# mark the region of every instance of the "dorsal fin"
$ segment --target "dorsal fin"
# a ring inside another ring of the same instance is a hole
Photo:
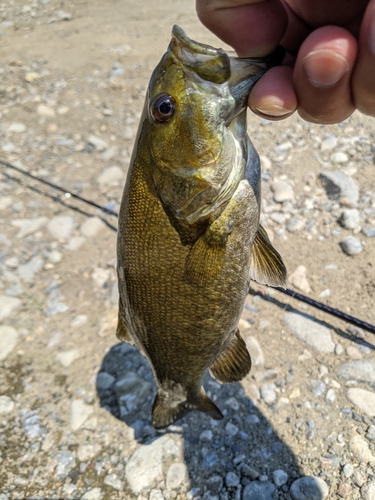
[[[252,254],[250,270],[250,278],[261,284],[278,287],[286,287],[287,275],[286,268],[281,257],[272,245],[264,228],[260,224],[254,240]]]

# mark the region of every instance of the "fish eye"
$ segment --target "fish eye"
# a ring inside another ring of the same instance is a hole
[[[151,105],[151,113],[153,118],[156,122],[161,123],[168,121],[173,115],[175,111],[175,101],[173,97],[167,94],[163,94],[156,97],[153,101]]]

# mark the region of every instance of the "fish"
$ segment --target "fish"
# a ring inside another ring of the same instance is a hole
[[[157,392],[152,408],[152,424],[157,429],[165,428],[195,409],[215,419],[223,418],[221,411],[208,396],[202,386],[203,375],[207,369],[219,383],[229,383],[242,380],[251,370],[251,358],[237,326],[251,280],[273,286],[286,286],[286,269],[281,257],[273,247],[263,227],[259,224],[261,196],[261,173],[259,157],[247,133],[246,109],[249,92],[255,83],[266,70],[282,61],[283,49],[263,58],[238,58],[225,51],[190,39],[181,28],[175,24],[168,49],[153,72],[148,87],[120,207],[117,246],[117,267],[119,294],[117,338],[136,346],[149,361],[157,384]]]

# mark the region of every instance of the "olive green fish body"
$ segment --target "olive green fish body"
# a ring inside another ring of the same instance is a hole
[[[153,408],[153,423],[155,427],[166,427],[192,409],[199,409],[214,418],[222,418],[221,412],[207,396],[201,386],[203,374],[208,367],[218,381],[228,382],[242,379],[250,370],[251,360],[237,327],[251,277],[281,285],[286,276],[280,256],[272,248],[263,230],[259,230],[260,182],[259,158],[246,134],[246,94],[242,75],[230,89],[232,75],[229,57],[222,51],[201,45],[188,39],[176,26],[170,47],[152,76],[120,209],[118,239],[119,323],[117,332],[118,338],[135,343],[149,360],[158,384],[158,391]],[[266,264],[258,262],[264,253]]]

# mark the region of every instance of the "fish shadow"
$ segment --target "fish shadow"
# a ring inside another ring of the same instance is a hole
[[[223,412],[224,418],[220,421],[211,420],[206,414],[194,411],[188,414],[174,425],[161,432],[155,430],[151,423],[151,415],[152,405],[157,389],[152,371],[148,362],[135,347],[125,343],[121,343],[112,347],[105,356],[97,376],[96,387],[101,406],[126,426],[131,429],[135,440],[146,447],[167,434],[181,434],[183,445],[183,458],[187,468],[191,493],[190,498],[201,498],[205,500],[253,499],[274,498],[270,493],[263,497],[255,488],[263,482],[273,483],[273,471],[282,468],[288,475],[287,483],[275,488],[275,498],[279,493],[286,499],[292,498],[289,493],[291,483],[303,475],[296,457],[245,391],[240,383],[219,385],[207,372],[204,378],[204,386],[208,394]],[[254,482],[255,496],[243,495],[244,488]],[[225,485],[229,471],[234,484],[238,477],[239,485]]]

